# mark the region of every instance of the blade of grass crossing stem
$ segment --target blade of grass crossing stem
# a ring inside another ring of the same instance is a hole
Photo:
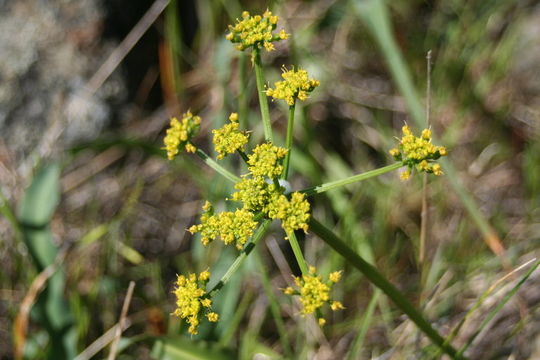
[[[375,308],[378,300],[382,292],[378,289],[376,289],[371,299],[365,312],[360,320],[358,325],[359,331],[352,344],[347,357],[348,360],[352,360],[361,358],[360,354],[365,337],[369,328],[371,324]]]
[[[228,346],[245,314],[246,314],[248,308],[253,297],[253,292],[249,291],[245,292],[240,303],[237,307],[232,318],[227,324],[226,330],[223,333],[219,342],[220,346],[224,347]]]
[[[391,26],[385,2],[381,0],[366,0],[364,1],[351,1],[351,4],[365,24],[379,46],[386,61],[394,81],[405,100],[411,116],[417,127],[423,128],[425,123],[425,116],[420,99],[413,84],[412,79],[398,47],[392,34]],[[504,248],[498,236],[486,220],[472,196],[459,181],[455,169],[447,159],[441,159],[440,163],[447,174],[447,178],[451,186],[457,194],[467,211],[482,233],[485,242],[496,255],[500,256],[504,254]]]
[[[268,299],[269,304],[271,313],[274,320],[282,347],[284,352],[288,358],[292,358],[293,354],[291,349],[288,335],[281,314],[280,306],[276,297],[273,291],[270,279],[267,273],[267,270],[264,266],[263,261],[258,251],[254,253],[256,263],[259,270],[259,274],[263,288]]]
[[[538,260],[512,289],[502,300],[484,319],[478,328],[475,332],[469,339],[465,345],[458,351],[458,356],[461,356],[468,348],[480,333],[487,325],[499,312],[504,306],[517,292],[520,288],[525,282],[532,274],[537,268],[540,264],[540,260]]]
[[[50,222],[60,198],[60,167],[58,163],[53,163],[39,169],[34,177],[30,186],[25,193],[19,208],[18,222],[22,231],[22,238],[39,272],[54,263],[58,250],[53,241],[50,229]],[[48,281],[46,287],[39,296],[34,307],[38,322],[44,327],[48,334],[50,342],[47,359],[66,359],[74,358],[76,354],[76,329],[73,325],[73,316],[68,303],[64,300],[65,282],[65,275],[59,264],[59,269]]]
[[[350,264],[356,268],[374,285],[383,291],[418,327],[435,344],[443,351],[455,359],[461,359],[462,357],[457,356],[457,352],[450,344],[446,344],[444,339],[430,324],[424,317],[407,299],[403,293],[402,293],[392,284],[374,267],[358,255],[344,242],[330,230],[315,219],[313,217],[310,222],[309,229],[347,260]]]

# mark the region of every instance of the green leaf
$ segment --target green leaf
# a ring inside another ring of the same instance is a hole
[[[235,353],[229,350],[217,347],[216,344],[202,341],[196,341],[180,336],[173,337],[165,336],[156,341],[152,350],[151,356],[155,359],[160,360],[221,360],[236,359],[238,358]]]
[[[43,271],[46,267],[53,264],[57,256],[58,250],[53,242],[49,224],[60,198],[60,188],[59,184],[60,172],[60,167],[58,163],[53,163],[39,169],[26,192],[19,207],[18,221],[22,232],[22,237],[39,272]],[[57,269],[56,273],[48,280],[46,287],[39,296],[35,305],[32,309],[32,315],[38,323],[44,327],[48,334],[50,341],[47,359],[63,359],[74,358],[76,351],[76,331],[73,325],[73,317],[69,307],[63,296],[65,288],[65,275],[61,269]]]

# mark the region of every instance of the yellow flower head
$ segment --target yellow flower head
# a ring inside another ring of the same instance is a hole
[[[421,172],[432,173],[436,175],[441,175],[443,173],[439,164],[434,163],[434,161],[447,154],[446,148],[442,146],[437,146],[432,144],[432,133],[430,129],[423,129],[420,137],[416,137],[412,132],[409,126],[405,124],[402,128],[403,135],[397,148],[394,148],[389,151],[390,155],[393,156],[396,161],[400,161],[410,169],[402,172],[400,176],[402,180],[407,180],[410,176],[413,169]]]
[[[241,51],[250,47],[259,48],[262,46],[268,51],[274,50],[273,42],[287,39],[289,35],[283,29],[277,34],[272,33],[276,29],[279,18],[275,16],[267,9],[262,16],[258,15],[252,16],[246,10],[242,14],[242,19],[237,19],[235,25],[229,25],[229,32],[226,36],[226,39],[237,44],[236,48]]]
[[[271,179],[276,178],[282,173],[284,167],[280,164],[280,160],[284,158],[288,151],[287,149],[275,146],[269,142],[258,145],[248,157],[248,167],[253,177],[261,176],[271,178]]]
[[[294,70],[294,68],[290,70],[283,68],[282,77],[285,81],[279,81],[275,83],[275,89],[269,88],[266,91],[266,95],[274,98],[275,99],[281,99],[286,101],[289,106],[295,105],[296,99],[304,101],[308,98],[308,94],[321,84],[319,81],[314,79],[309,79],[307,71],[303,69]]]
[[[234,242],[237,249],[242,249],[244,245],[252,235],[257,223],[254,219],[253,213],[245,209],[239,209],[233,212],[222,212],[215,215],[211,206],[205,206],[203,214],[201,216],[201,223],[193,226],[187,230],[193,234],[199,232],[201,235],[201,241],[205,246],[215,239],[219,238],[227,245]]]
[[[306,233],[308,229],[308,222],[310,218],[310,204],[305,198],[305,194],[298,192],[293,192],[289,199],[284,194],[273,196],[270,201],[267,207],[267,216],[272,219],[280,219],[282,222],[282,227],[286,233],[292,233],[294,230],[303,229]]]
[[[340,273],[342,272],[335,272],[330,275],[328,281],[323,282],[321,276],[316,274],[316,268],[310,265],[308,274],[305,274],[300,277],[295,277],[295,283],[297,290],[290,287],[283,290],[286,295],[300,295],[300,302],[302,305],[301,314],[305,315],[314,313],[324,305],[328,304],[333,311],[344,309],[343,305],[339,301],[335,301],[330,298],[330,292],[334,283],[337,282],[331,280],[332,274]],[[320,317],[319,323],[322,327],[326,321]]]
[[[232,113],[229,117],[230,123],[225,125],[219,129],[212,130],[213,135],[214,133],[213,141],[215,149],[218,154],[217,158],[222,159],[228,154],[234,153],[237,150],[243,150],[248,141],[248,135],[244,132],[239,131],[238,116],[236,113]]]
[[[274,184],[268,184],[263,176],[257,176],[252,178],[248,177],[244,177],[241,181],[235,184],[235,189],[239,191],[232,194],[232,200],[237,201],[241,201],[246,209],[253,211],[261,211],[266,207],[272,194],[276,192],[276,188]]]
[[[210,310],[211,302],[205,290],[210,274],[207,270],[197,275],[191,272],[187,277],[183,275],[178,275],[174,292],[176,299],[176,304],[177,308],[172,314],[186,320],[189,325],[188,332],[194,335],[198,333],[198,326],[200,322],[202,309]],[[206,315],[209,321],[218,321],[218,314],[212,312],[208,312]]]
[[[196,151],[196,147],[190,142],[192,137],[196,134],[200,126],[201,118],[198,116],[193,116],[189,110],[182,117],[181,121],[174,117],[170,121],[170,127],[166,132],[164,140],[165,147],[163,149],[167,150],[168,159],[171,160],[180,152],[180,148],[184,147],[186,151],[194,153]]]

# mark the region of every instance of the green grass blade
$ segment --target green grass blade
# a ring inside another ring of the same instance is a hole
[[[237,355],[231,351],[220,348],[217,345],[201,341],[194,341],[191,339],[180,336],[173,337],[171,336],[164,336],[155,342],[151,355],[153,359],[160,360],[229,360],[238,359]]]
[[[53,242],[49,224],[60,198],[60,167],[58,163],[53,163],[40,169],[36,174],[30,186],[26,191],[20,204],[18,220],[22,231],[22,237],[39,272],[55,262],[58,250]],[[40,295],[33,309],[38,321],[48,332],[50,341],[47,359],[66,359],[74,358],[76,354],[76,336],[72,313],[63,296],[65,289],[65,277],[63,272],[60,268],[49,280],[46,287]]]
[[[392,284],[374,267],[362,258],[352,249],[329,229],[312,217],[310,224],[309,229],[327,243],[331,247],[342,256],[353,266],[359,270],[371,283],[383,291],[418,327],[429,338],[446,353],[455,359],[459,359],[463,357],[457,356],[457,352],[451,345],[446,343],[443,337],[437,332],[417,309],[407,300],[406,296],[402,293]]]

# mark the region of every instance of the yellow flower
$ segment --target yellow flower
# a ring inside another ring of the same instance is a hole
[[[282,28],[277,35],[272,33],[276,29],[279,18],[275,16],[267,9],[262,16],[260,15],[251,16],[249,12],[245,11],[242,14],[242,19],[237,19],[235,25],[229,25],[229,32],[226,36],[226,39],[237,44],[236,48],[241,51],[250,47],[259,48],[262,46],[268,51],[272,51],[274,48],[273,42],[287,39],[289,36]]]
[[[305,315],[314,313],[324,305],[328,304],[333,311],[344,309],[343,305],[338,301],[330,300],[330,292],[333,285],[336,281],[336,274],[341,274],[341,271],[331,273],[328,281],[323,282],[320,275],[317,275],[317,271],[315,267],[311,266],[309,268],[309,273],[295,278],[294,281],[299,290],[294,290],[291,286],[283,290],[286,295],[300,295],[300,302],[302,305],[301,314]],[[319,318],[319,323],[322,327],[326,322],[323,318]]]
[[[288,151],[287,149],[275,146],[269,142],[258,145],[248,157],[248,168],[254,178],[259,176],[271,178],[271,179],[276,178],[282,173],[284,167],[280,164],[280,160],[284,158]]]
[[[275,89],[269,88],[266,91],[266,95],[274,98],[275,99],[281,99],[286,101],[289,106],[295,105],[296,99],[304,101],[308,98],[308,94],[321,84],[318,80],[310,79],[308,77],[307,71],[303,69],[294,70],[294,68],[290,70],[283,68],[282,77],[285,81],[279,81],[275,83]]]
[[[230,123],[225,125],[219,129],[212,130],[213,135],[214,133],[213,141],[215,149],[218,154],[217,158],[220,159],[224,158],[227,154],[231,154],[238,150],[243,150],[248,141],[248,135],[244,132],[239,131],[238,117],[238,113],[232,113],[229,117]]]
[[[248,177],[244,177],[240,182],[236,183],[234,187],[238,191],[232,194],[232,200],[236,201],[240,201],[244,204],[244,208],[253,211],[261,211],[266,207],[272,194],[277,190],[274,184],[268,184],[263,176],[257,176],[252,178]]]
[[[168,159],[171,160],[180,152],[180,148],[184,147],[186,151],[194,153],[196,151],[196,147],[190,142],[192,137],[195,135],[199,128],[201,120],[199,116],[193,116],[189,110],[182,117],[181,121],[174,117],[170,121],[170,126],[167,130],[164,140],[165,147],[163,149],[167,150]]]
[[[305,198],[305,194],[298,192],[292,192],[290,200],[284,194],[273,196],[271,199],[267,207],[267,216],[272,219],[278,219],[282,220],[282,227],[286,233],[292,233],[294,230],[303,229],[306,233],[308,229],[308,222],[310,218],[310,204]]]
[[[176,299],[176,304],[177,308],[172,314],[186,320],[188,324],[190,324],[188,331],[189,333],[194,335],[198,333],[198,326],[200,322],[201,312],[204,308],[210,309],[212,303],[207,294],[205,289],[210,275],[209,271],[205,271],[197,275],[191,272],[187,277],[183,275],[178,275],[174,292]],[[219,315],[213,312],[210,312],[206,315],[209,321],[217,321]]]
[[[234,242],[237,249],[242,249],[244,245],[252,235],[257,223],[254,219],[253,213],[245,209],[239,209],[233,212],[222,212],[214,215],[212,207],[205,204],[204,212],[201,216],[201,223],[193,226],[187,230],[193,234],[201,232],[201,241],[205,246],[215,239],[219,238],[227,245]]]
[[[434,163],[434,161],[447,154],[446,148],[442,146],[437,146],[432,144],[432,133],[430,129],[423,129],[420,137],[416,137],[412,132],[409,126],[405,124],[402,128],[403,135],[399,143],[398,148],[394,148],[389,151],[390,155],[394,157],[395,160],[403,163],[403,165],[408,166],[409,169],[401,173],[400,178],[406,181],[411,175],[411,170],[415,169],[420,172],[432,173],[436,175],[441,175],[443,173],[439,164]]]

